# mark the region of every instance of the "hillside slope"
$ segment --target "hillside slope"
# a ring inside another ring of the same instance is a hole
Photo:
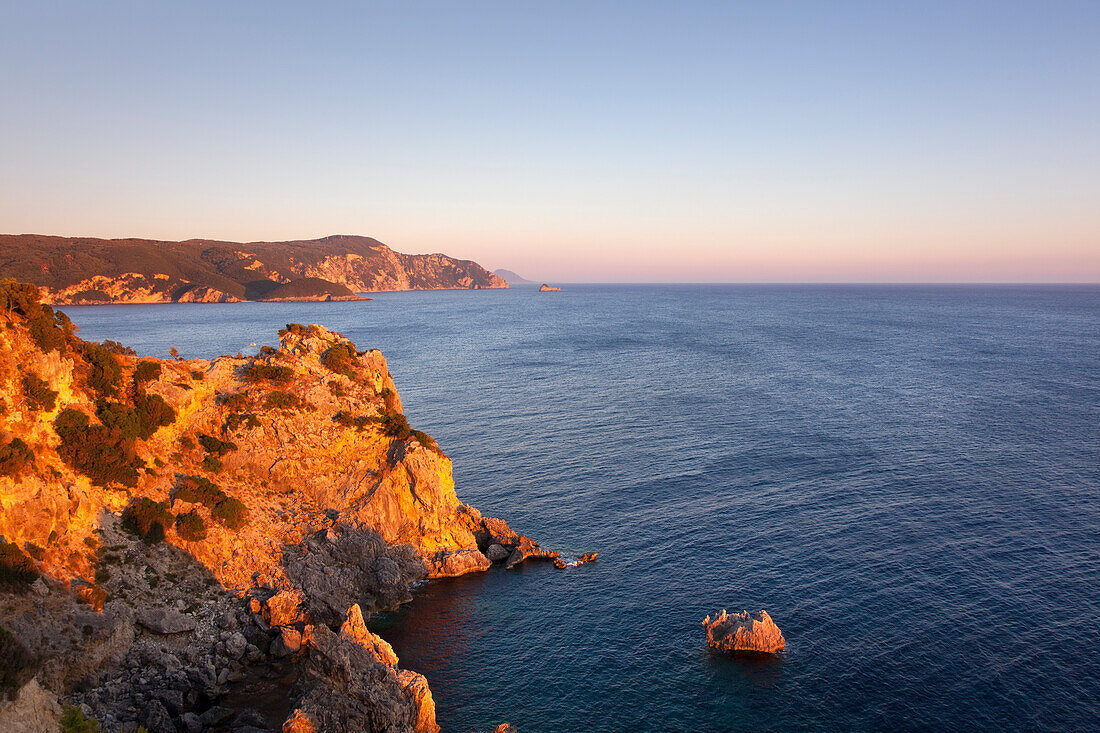
[[[362,615],[409,600],[410,582],[483,570],[494,562],[557,557],[496,519],[485,517],[456,498],[450,460],[429,435],[410,429],[384,357],[376,350],[360,351],[344,337],[318,326],[287,325],[278,349],[264,348],[258,356],[185,361],[141,358],[114,343],[96,344],[79,340],[66,316],[38,303],[36,288],[7,282],[0,287],[0,656],[7,660],[0,688],[0,730],[30,716],[57,720],[57,699],[85,706],[108,730],[191,730],[275,726],[293,715],[297,730],[435,730],[434,705],[424,677],[400,668],[389,644],[364,628]],[[241,709],[239,687],[274,670],[294,683],[260,726],[257,710]]]
[[[454,259],[443,254],[409,255],[396,252],[375,239],[357,236],[331,236],[314,240],[239,243],[210,240],[164,241],[137,239],[74,238],[25,234],[0,236],[0,277],[39,285],[45,302],[57,304],[199,302],[230,302],[265,299],[276,288],[303,281],[311,283],[310,291],[318,291],[318,284],[329,284],[328,295],[395,290],[508,288],[506,281],[472,261]]]

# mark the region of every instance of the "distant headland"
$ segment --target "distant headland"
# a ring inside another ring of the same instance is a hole
[[[316,301],[361,300],[357,293],[379,291],[508,288],[506,280],[475,263],[441,254],[410,255],[397,252],[372,237],[340,235],[311,240],[242,243],[200,239],[169,241],[141,239],[105,239],[24,234],[0,236],[0,278],[10,278],[39,285],[44,302],[65,305],[136,303],[218,303],[252,301]]]
[[[535,281],[527,279],[508,269],[495,269],[494,274],[502,278],[510,285],[534,285]]]

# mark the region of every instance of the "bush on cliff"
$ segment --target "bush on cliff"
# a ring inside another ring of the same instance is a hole
[[[206,538],[207,534],[206,526],[203,517],[193,510],[176,516],[175,527],[178,534],[182,539],[189,541],[200,541]]]
[[[34,581],[38,579],[39,574],[33,561],[15,543],[5,542],[0,542],[0,590],[4,590],[18,593],[25,592]]]
[[[63,705],[63,713],[58,724],[60,733],[101,733],[102,729],[99,724],[94,718],[86,718],[80,708],[73,705]],[[139,727],[138,731],[145,730],[144,727]]]
[[[54,409],[58,392],[50,389],[46,381],[33,374],[27,373],[22,380],[22,389],[28,404],[33,410],[49,412]]]
[[[261,423],[255,414],[246,412],[233,412],[226,417],[225,428],[228,432],[235,432],[243,425],[246,430],[250,430],[259,427]]]
[[[131,356],[137,355],[134,349],[116,341],[108,339],[101,342],[102,347],[106,349],[113,354]]]
[[[225,394],[219,395],[216,399],[216,403],[230,410],[239,411],[243,410],[249,405],[249,398],[247,394],[243,393]]]
[[[263,402],[263,408],[271,410],[309,410],[312,406],[307,402],[303,400],[296,395],[285,391],[273,391],[266,396]]]
[[[391,410],[387,409],[374,419],[380,426],[384,435],[399,440],[406,440],[412,433],[411,429],[404,414]]]
[[[238,450],[237,444],[230,441],[223,441],[215,437],[205,434],[199,434],[198,438],[199,442],[208,454],[214,455],[218,457],[222,457],[228,453]]]
[[[244,376],[248,381],[255,382],[261,382],[265,381],[277,383],[288,383],[294,380],[294,373],[293,369],[284,366],[263,364],[253,364],[246,368]]]
[[[14,313],[22,316],[31,338],[41,351],[63,350],[74,337],[75,329],[71,321],[64,313],[56,312],[48,305],[40,303],[40,291],[35,285],[17,282],[11,279],[0,280],[0,309],[6,313],[10,322]]]
[[[355,367],[358,363],[358,354],[351,345],[344,343],[338,343],[327,349],[321,356],[321,363],[333,372],[355,379],[356,375]]]
[[[156,380],[161,376],[162,370],[161,364],[153,361],[141,361],[134,370],[133,380],[136,385],[141,385],[147,382]]]
[[[376,418],[372,416],[355,416],[346,411],[339,411],[334,415],[333,419],[336,423],[346,427],[353,427],[360,431],[369,425],[375,424]]]
[[[131,487],[136,485],[138,476],[137,470],[144,465],[135,452],[133,439],[123,437],[119,428],[110,428],[100,425],[91,425],[86,414],[73,408],[67,408],[60,413],[54,421],[54,427],[62,441],[57,450],[62,460],[73,469],[82,472],[95,484],[105,487],[114,481]]]
[[[201,464],[203,469],[211,473],[216,473],[221,471],[224,466],[223,462],[217,458],[211,455],[206,455]]]
[[[246,506],[241,502],[235,498],[229,497],[217,504],[211,512],[213,518],[225,525],[229,529],[236,530],[241,528],[246,525],[248,517],[248,511]]]
[[[27,443],[19,438],[12,438],[9,442],[0,444],[0,475],[16,478],[22,476],[33,464],[35,455]]]
[[[106,428],[118,431],[121,438],[146,440],[152,436],[158,428],[172,424],[175,419],[175,411],[158,395],[148,395],[141,393],[134,399],[135,407],[131,408],[121,403],[100,400],[97,404],[97,416]]]
[[[166,529],[173,525],[173,517],[165,503],[154,501],[147,497],[137,497],[125,508],[121,516],[123,528],[132,533],[148,544],[154,544],[164,540]]]
[[[83,342],[80,348],[83,358],[89,369],[87,380],[88,384],[97,395],[106,396],[114,396],[120,387],[122,371],[119,361],[109,348],[94,342]]]
[[[210,480],[201,476],[192,475],[184,477],[172,495],[173,500],[178,500],[193,503],[199,503],[211,509],[229,497]]]

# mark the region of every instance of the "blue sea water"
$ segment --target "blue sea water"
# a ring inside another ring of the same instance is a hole
[[[253,351],[286,322],[320,322],[386,354],[412,424],[432,434],[452,457],[459,497],[555,549],[600,552],[599,563],[560,571],[541,564],[422,585],[411,605],[373,620],[407,667],[427,675],[444,731],[484,731],[507,719],[524,731],[615,731],[1100,729],[1100,287],[918,286],[577,286],[549,295],[530,290],[382,293],[369,303],[130,306],[66,309],[88,339],[112,338],[161,356],[174,344],[187,357]],[[788,650],[773,659],[733,659],[709,653],[699,621],[719,609],[767,609],[786,635]]]

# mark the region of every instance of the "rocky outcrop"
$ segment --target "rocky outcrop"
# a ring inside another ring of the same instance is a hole
[[[539,287],[540,292],[557,292],[562,291],[560,287],[551,286],[545,283]]]
[[[325,626],[308,627],[305,637],[310,652],[307,670],[308,692],[300,699],[294,712],[283,725],[283,730],[301,730],[342,731],[415,731],[419,733],[438,733],[434,702],[424,676],[397,667],[398,659],[391,646],[366,628],[358,604],[348,608],[345,621],[337,634]]]
[[[785,641],[782,634],[766,611],[762,610],[753,617],[747,611],[730,615],[724,609],[712,620],[709,614],[702,623],[706,631],[708,643],[714,649],[725,652],[746,652],[775,653],[785,648]]]
[[[558,555],[457,499],[450,460],[429,436],[409,427],[385,358],[319,326],[287,325],[278,347],[253,355],[189,361],[140,359],[117,345],[93,345],[77,339],[64,317],[0,283],[0,564],[0,625],[40,660],[34,670],[39,685],[97,718],[106,730],[171,730],[287,726],[294,729],[434,730],[434,705],[424,677],[398,667],[391,648],[364,627],[362,614],[407,602],[411,582]],[[235,690],[275,665],[296,683],[277,719],[234,701]]]
[[[40,733],[58,730],[58,722],[61,717],[61,708],[55,695],[40,685],[36,679],[32,679],[19,689],[13,700],[6,701],[0,700],[0,729],[6,733]]]
[[[139,303],[181,302],[202,303],[254,300],[353,300],[357,292],[398,290],[507,288],[506,280],[474,263],[440,254],[408,255],[396,252],[375,239],[355,236],[334,236],[313,240],[239,243],[208,240],[168,241],[55,237],[38,235],[0,235],[0,278],[8,277],[42,286],[47,302],[64,304]]]

